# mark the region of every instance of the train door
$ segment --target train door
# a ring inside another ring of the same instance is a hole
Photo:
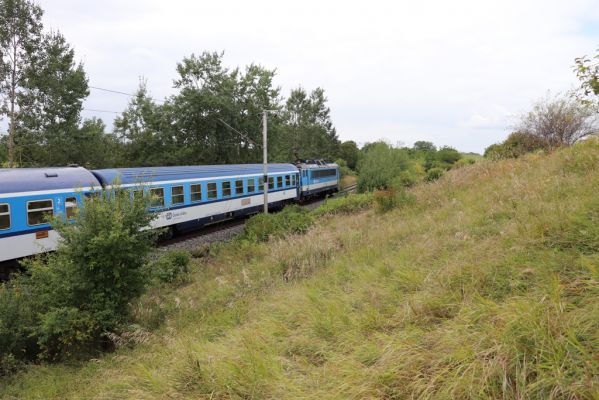
[[[80,201],[78,197],[75,193],[71,193],[63,196],[58,197],[56,202],[55,209],[55,215],[62,214],[67,221],[72,221],[76,218],[76,214],[79,207],[79,203]]]

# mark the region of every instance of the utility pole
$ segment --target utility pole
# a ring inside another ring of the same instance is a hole
[[[277,115],[280,112],[277,110],[264,110],[263,113],[263,160],[263,171],[264,193],[264,213],[268,215],[268,172],[267,149],[267,117],[268,113]]]
[[[264,109],[263,114],[263,172],[264,194],[264,214],[268,214],[268,177],[267,144],[267,115],[268,111]]]

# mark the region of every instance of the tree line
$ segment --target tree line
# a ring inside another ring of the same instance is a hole
[[[340,156],[341,144],[331,118],[327,97],[322,88],[307,90],[300,86],[284,97],[281,88],[274,84],[276,70],[253,64],[240,68],[229,68],[224,65],[222,52],[204,52],[186,57],[176,64],[176,75],[172,82],[177,93],[161,101],[153,99],[144,80],[139,85],[127,108],[115,119],[113,132],[107,132],[106,125],[100,118],[82,119],[83,103],[90,93],[89,79],[82,64],[76,60],[74,50],[60,32],[45,32],[42,23],[43,9],[32,0],[0,0],[0,118],[5,120],[8,132],[0,137],[0,164],[8,167],[55,166],[74,164],[95,168],[121,166],[138,166],[258,162],[262,160],[261,112],[265,109],[278,110],[278,117],[269,119],[269,161],[292,161],[296,158],[327,158],[333,160]]]

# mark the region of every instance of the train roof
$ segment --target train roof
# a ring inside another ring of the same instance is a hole
[[[62,167],[60,168],[20,168],[0,169],[0,194],[4,194],[71,189],[82,189],[92,187],[99,187],[100,183],[92,173],[86,169],[81,167]]]
[[[169,181],[200,179],[234,177],[242,175],[261,175],[263,172],[263,164],[228,164],[223,165],[183,166],[161,167],[127,168],[123,168],[96,170],[92,171],[101,183],[105,185],[109,185],[117,181],[123,184],[136,184],[152,182],[153,183]],[[274,163],[268,165],[268,173],[281,173],[298,172],[298,169],[292,164]]]
[[[301,169],[326,169],[339,168],[338,164],[334,163],[319,163],[321,164],[315,163],[305,163],[304,162],[296,164],[297,167]]]

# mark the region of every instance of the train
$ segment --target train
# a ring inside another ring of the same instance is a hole
[[[339,190],[340,176],[338,165],[321,160],[299,160],[294,163],[268,163],[268,176],[263,176],[263,164],[212,165],[101,169],[91,170],[78,166],[44,168],[0,169],[0,264],[13,262],[26,257],[56,249],[60,237],[48,222],[51,218],[59,216],[69,221],[74,220],[78,208],[82,206],[85,197],[104,189],[111,188],[117,181],[120,187],[131,191],[132,196],[150,194],[149,212],[157,213],[149,228],[164,228],[168,232],[189,230],[227,219],[242,217],[262,211],[264,203],[264,178],[268,179],[268,202],[270,208],[280,208],[286,204],[302,202],[309,198],[333,193]]]

